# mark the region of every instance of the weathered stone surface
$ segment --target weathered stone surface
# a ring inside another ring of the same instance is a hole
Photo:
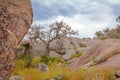
[[[78,58],[73,58],[69,60],[68,59],[67,63],[70,64],[78,60]]]
[[[9,78],[10,74],[13,69],[14,65],[15,54],[16,48],[19,43],[22,39],[28,30],[32,22],[33,14],[32,15],[32,10],[30,0],[0,0],[0,77],[4,79],[2,80],[9,80]]]
[[[51,42],[50,46],[50,50],[53,51],[54,51],[62,55],[65,54],[65,50],[66,48],[65,43],[65,39],[58,39],[54,40],[53,42]]]
[[[87,52],[90,48],[91,47],[83,47],[85,48],[80,48],[76,49],[76,53],[82,52],[83,53]]]
[[[59,54],[54,51],[50,51],[49,56],[55,58],[61,58],[63,56]]]
[[[69,60],[72,56],[74,53],[75,55],[75,51],[73,50],[67,50],[65,55],[64,55],[61,57],[65,60]]]

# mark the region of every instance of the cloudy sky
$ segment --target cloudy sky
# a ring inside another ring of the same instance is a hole
[[[47,25],[56,21],[56,20],[60,21],[62,20],[71,26],[73,30],[78,30],[80,34],[79,36],[82,37],[93,37],[95,32],[96,31],[101,30],[107,27],[112,28],[113,28],[117,25],[116,24],[115,20],[118,15],[120,15],[120,0],[31,0],[32,2],[33,9],[34,13],[34,23],[39,23],[43,25]]]

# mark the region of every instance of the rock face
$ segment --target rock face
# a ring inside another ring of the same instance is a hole
[[[78,53],[83,53],[83,54],[87,52],[85,51],[87,51],[93,46],[97,43],[99,42],[99,40],[95,40],[85,39],[75,38],[73,37],[71,38],[67,39],[69,38],[56,39],[52,42],[50,44],[50,51],[49,55],[52,57],[58,57],[56,58],[60,57],[65,60],[69,60],[72,56],[73,54]],[[45,46],[43,42],[41,41],[37,42],[39,43],[33,44],[32,42],[32,52],[34,56],[38,56],[43,53],[45,53]]]
[[[103,40],[99,42],[97,40],[97,44],[92,47],[85,53],[79,58],[79,60],[74,63],[73,68],[73,69],[77,69],[81,67],[90,68],[96,68],[109,69],[107,68],[115,70],[119,69],[120,65],[117,64],[120,64],[120,40],[118,39],[105,39],[107,40]]]
[[[14,63],[15,55],[16,48],[19,43],[27,32],[32,22],[33,15],[32,13],[32,9],[31,5],[30,0],[0,0],[0,77],[4,80],[9,80],[9,78],[10,74],[14,67]]]

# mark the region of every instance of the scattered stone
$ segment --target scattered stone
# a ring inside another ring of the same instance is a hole
[[[120,78],[116,78],[115,80],[120,80]]]
[[[21,76],[11,76],[9,80],[26,80]]]
[[[48,80],[64,80],[62,75],[57,75],[59,76],[49,79],[45,79]]]
[[[115,79],[116,80],[120,80],[120,70],[118,70],[117,72],[116,70]]]
[[[118,70],[115,75],[117,77],[115,78],[120,78],[120,70]]]
[[[49,67],[45,64],[37,64],[33,66],[35,67],[33,68],[37,68],[43,72],[48,72],[49,71]]]

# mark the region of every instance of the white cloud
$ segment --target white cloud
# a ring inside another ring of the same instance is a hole
[[[107,27],[111,27],[114,23],[114,17],[113,12],[111,7],[95,2],[88,3],[88,5],[87,2],[83,2],[86,3],[87,5],[80,5],[84,7],[78,8],[77,8],[79,12],[80,9],[84,9],[84,11],[88,11],[87,12],[83,14],[84,13],[80,13],[80,12],[68,17],[62,16],[63,15],[55,16],[54,16],[47,20],[43,21],[34,21],[38,23],[40,22],[40,24],[45,25],[51,24],[52,23],[56,21],[56,20],[60,21],[62,20],[68,24],[73,28],[71,29],[78,30],[80,34],[80,37],[93,37],[95,32],[96,31],[101,30]],[[54,2],[55,1],[57,0],[50,0]],[[81,0],[82,1],[87,1],[85,0]],[[75,0],[75,1],[79,1],[79,0]],[[68,4],[72,4],[71,2]],[[47,1],[49,0],[44,0]],[[69,0],[64,0],[67,1]]]
[[[35,2],[48,6],[50,6],[57,3],[70,4],[70,5],[73,4],[83,3],[87,3],[93,0],[63,0],[65,1],[61,0],[57,1],[59,0],[32,0],[30,1]]]
[[[107,0],[108,3],[113,4],[120,4],[120,0]]]

